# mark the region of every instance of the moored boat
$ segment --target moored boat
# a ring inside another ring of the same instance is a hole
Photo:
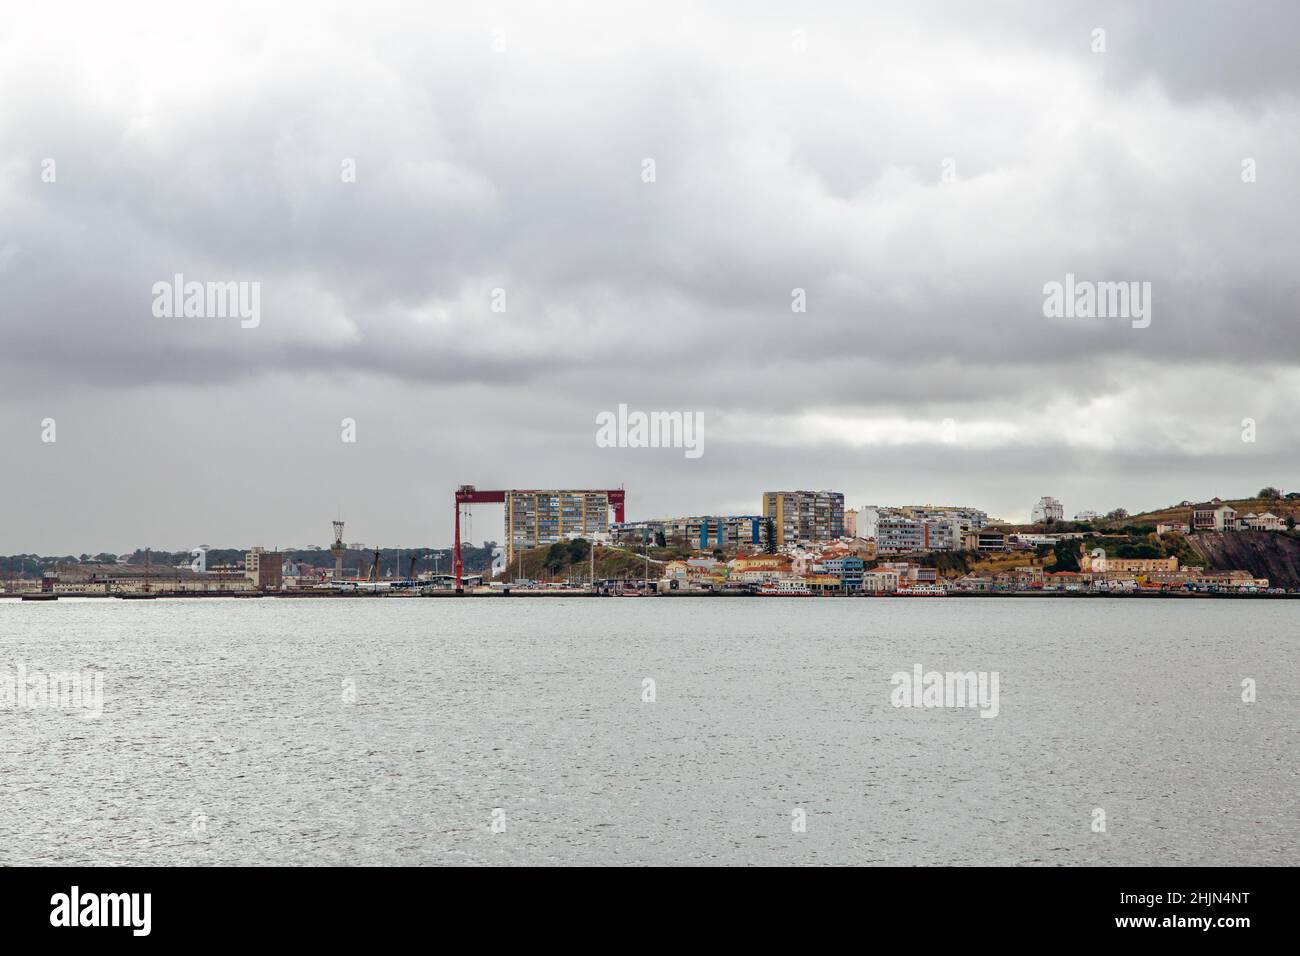
[[[791,580],[780,580],[773,584],[760,586],[756,593],[760,596],[803,597],[813,597],[813,592],[803,582]]]
[[[947,591],[942,585],[934,584],[917,584],[900,588],[894,594],[901,596],[936,597],[947,596]]]

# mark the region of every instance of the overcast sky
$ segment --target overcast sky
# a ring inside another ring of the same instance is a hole
[[[957,503],[1022,521],[1041,494],[1061,498],[1067,513],[1249,494],[1267,483],[1300,489],[1300,241],[1300,3],[723,4],[359,4],[3,4],[0,58],[0,553],[328,544],[331,519],[343,514],[349,540],[391,547],[449,544],[454,487],[627,487],[629,518],[756,511],[764,489],[836,488],[849,504]],[[597,447],[596,414],[619,407],[704,413],[705,452]],[[1151,326],[1119,318],[1045,318],[1043,286],[1072,273],[1085,280],[1151,282]],[[152,287],[179,272],[188,280],[260,282],[260,320],[155,317]],[[479,506],[467,537],[501,539],[501,507]],[[807,312],[792,312],[792,289],[805,289]],[[342,441],[342,419],[356,420],[356,442]]]

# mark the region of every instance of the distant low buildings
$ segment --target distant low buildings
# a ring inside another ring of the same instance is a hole
[[[925,505],[906,505],[888,510],[923,520],[955,520],[960,524],[963,531],[977,531],[982,529],[990,522],[986,512],[975,508],[960,506],[944,506],[929,504]]]
[[[1248,513],[1238,519],[1240,528],[1244,530],[1275,531],[1282,531],[1286,530],[1285,520],[1269,512],[1265,512],[1261,514]]]
[[[167,568],[114,564],[79,563],[55,566],[44,573],[41,585],[43,591],[59,594],[107,595],[137,593],[252,593],[257,587],[242,570],[221,569],[198,572],[185,568]]]
[[[1080,559],[1080,571],[1136,573],[1167,572],[1177,571],[1179,564],[1177,557],[1172,556],[1157,558],[1128,558],[1110,557],[1103,554],[1094,555],[1086,552]]]
[[[1210,570],[1199,568],[1184,568],[1174,572],[1157,572],[1149,575],[1149,581],[1170,586],[1179,586],[1197,588],[1214,588],[1232,590],[1244,589],[1249,590],[1263,590],[1269,588],[1269,579],[1256,577],[1246,570]]]
[[[726,516],[711,515],[682,517],[618,523],[610,525],[610,537],[614,543],[635,547],[647,543],[653,546],[661,536],[665,545],[710,550],[716,548],[765,547],[767,542],[767,528],[765,518],[755,515],[742,515]]]
[[[1192,506],[1190,516],[1190,532],[1207,531],[1225,532],[1230,531],[1263,531],[1278,532],[1287,530],[1286,520],[1270,512],[1240,514],[1234,509],[1218,499]],[[1189,526],[1170,527],[1178,523],[1157,524],[1158,533],[1163,527],[1172,530],[1182,530]]]

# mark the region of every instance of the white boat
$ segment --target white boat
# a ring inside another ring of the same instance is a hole
[[[812,592],[803,581],[791,580],[780,580],[772,584],[762,585],[756,593],[760,596],[771,596],[794,597],[813,596]]]
[[[944,586],[936,584],[916,584],[900,588],[895,593],[901,596],[916,596],[927,597],[946,596],[947,592]]]

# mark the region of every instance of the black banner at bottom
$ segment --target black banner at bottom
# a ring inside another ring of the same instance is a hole
[[[597,875],[582,869],[557,869],[544,874],[495,870],[232,868],[13,868],[0,870],[0,929],[7,944],[20,942],[128,945],[197,942],[375,943],[457,928],[497,941],[515,930],[539,941],[558,935],[578,939],[615,919],[626,923],[633,935],[670,933],[680,942],[708,929],[735,942],[785,929],[814,937],[847,931],[859,936],[909,927],[908,934],[958,934],[973,945],[1049,933],[1062,940],[1123,939],[1152,943],[1227,945],[1284,930],[1291,918],[1281,913],[1291,875],[1287,870],[1239,868],[1169,868],[839,869],[811,872],[622,869]]]

